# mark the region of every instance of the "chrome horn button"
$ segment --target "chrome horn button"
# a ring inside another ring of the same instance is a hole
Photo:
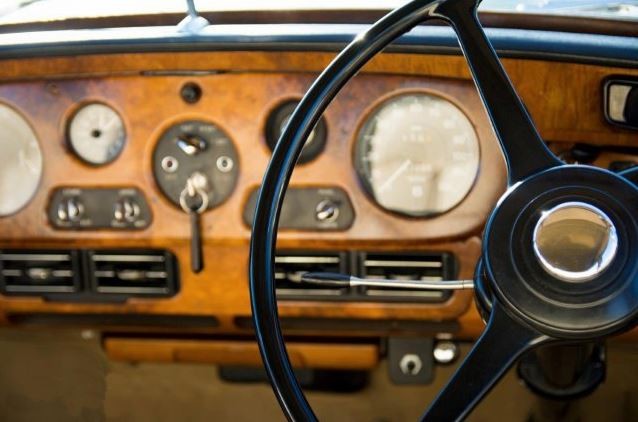
[[[535,255],[544,270],[554,277],[567,282],[584,282],[595,278],[605,270],[612,262],[618,249],[618,237],[616,228],[611,220],[603,211],[592,205],[582,202],[566,202],[543,212],[534,229],[533,236],[533,247]]]

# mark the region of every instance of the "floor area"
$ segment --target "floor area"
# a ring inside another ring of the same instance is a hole
[[[109,362],[102,353],[97,337],[76,331],[0,330],[0,420],[5,421],[193,421],[284,421],[268,384],[234,384],[221,381],[216,367],[207,365],[135,364]],[[608,348],[608,374],[606,382],[590,397],[567,405],[540,401],[521,384],[513,371],[509,373],[470,417],[470,421],[638,421],[638,345],[615,343]],[[437,367],[435,382],[429,386],[397,386],[389,383],[386,366],[382,365],[372,373],[370,385],[362,391],[355,393],[340,393],[310,392],[309,399],[321,421],[347,421],[396,422],[417,420],[429,402],[452,372],[455,367]]]

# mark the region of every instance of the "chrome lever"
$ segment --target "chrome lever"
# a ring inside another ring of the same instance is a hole
[[[474,280],[448,280],[434,281],[412,280],[384,279],[364,279],[354,276],[337,273],[329,273],[311,272],[301,275],[301,283],[319,285],[327,287],[355,287],[359,286],[368,287],[380,287],[401,288],[419,290],[453,290],[474,289]]]

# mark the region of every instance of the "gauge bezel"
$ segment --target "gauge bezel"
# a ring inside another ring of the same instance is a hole
[[[302,99],[299,97],[292,96],[280,99],[268,108],[267,114],[263,126],[263,135],[268,150],[272,153],[279,137],[274,134],[280,131],[280,126],[281,120],[279,118],[284,108],[291,108],[291,113]],[[309,147],[304,146],[297,162],[298,165],[303,165],[315,161],[324,151],[328,142],[329,129],[327,120],[323,114],[313,130],[317,131],[315,135],[317,137]]]
[[[470,112],[453,96],[437,90],[418,87],[409,87],[395,90],[379,97],[369,106],[365,109],[358,121],[351,143],[351,159],[356,178],[366,198],[378,209],[393,216],[411,220],[422,220],[435,218],[448,214],[463,204],[470,195],[476,186],[481,170],[483,154],[479,129]],[[437,97],[450,103],[462,113],[470,124],[475,135],[476,141],[478,165],[469,189],[457,203],[444,211],[436,212],[414,213],[390,209],[385,207],[378,202],[373,193],[373,188],[364,174],[365,172],[360,161],[358,152],[361,144],[361,133],[364,127],[370,120],[374,114],[387,104],[401,97],[411,95],[427,95]]]
[[[19,213],[31,204],[37,195],[42,185],[45,171],[46,171],[45,156],[42,143],[34,125],[32,123],[27,117],[27,115],[15,105],[3,99],[0,103],[0,105],[4,106],[16,113],[31,131],[38,148],[40,155],[40,165],[38,179],[34,186],[33,190],[29,196],[29,198],[13,211],[6,214],[0,214],[0,219],[1,219],[13,216]]]
[[[128,143],[128,136],[129,132],[127,122],[122,112],[112,104],[100,99],[86,99],[77,103],[67,115],[64,133],[65,131],[65,143],[74,156],[82,162],[82,163],[95,168],[106,166],[116,161],[122,154]],[[116,114],[122,123],[122,126],[124,134],[122,145],[114,156],[105,162],[97,163],[86,159],[75,147],[71,139],[71,126],[80,111],[91,105],[101,105],[109,108]]]
[[[186,113],[174,116],[164,122],[153,131],[153,135],[154,141],[148,145],[150,158],[149,163],[150,174],[152,182],[160,194],[158,197],[161,201],[172,208],[183,212],[179,202],[179,196],[169,188],[163,185],[159,178],[158,174],[162,174],[161,160],[157,162],[158,156],[158,150],[167,135],[172,131],[176,131],[181,125],[190,123],[203,124],[208,126],[212,126],[228,140],[228,144],[233,152],[234,156],[234,162],[231,171],[225,173],[218,169],[215,161],[210,162],[210,166],[224,175],[234,175],[233,181],[228,194],[223,196],[221,202],[211,198],[205,212],[211,211],[220,207],[232,199],[236,192],[242,176],[241,170],[242,166],[242,159],[240,151],[234,139],[230,134],[230,130],[224,125],[208,116],[198,113]],[[171,174],[178,178],[177,173],[185,167],[190,168],[177,159],[180,163],[177,170]]]

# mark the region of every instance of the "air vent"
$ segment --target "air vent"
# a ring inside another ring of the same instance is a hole
[[[342,298],[350,293],[350,289],[330,288],[300,284],[301,275],[307,272],[329,272],[346,273],[349,267],[348,262],[349,255],[345,253],[298,252],[278,252],[275,261],[275,274],[277,297],[284,299],[335,299]]]
[[[361,252],[359,258],[360,276],[364,278],[410,280],[438,281],[453,278],[455,274],[455,262],[452,254],[442,253],[435,254],[411,253],[392,254],[384,253],[365,253]],[[449,291],[426,291],[395,288],[363,288],[363,294],[371,300],[388,301],[410,301],[443,302],[450,296]]]
[[[40,294],[73,293],[80,290],[80,278],[79,273],[80,263],[79,254],[74,251],[19,251],[5,250],[0,252],[0,288],[4,294]]]
[[[93,286],[97,293],[112,294],[118,294],[130,296],[168,296],[174,294],[177,289],[177,266],[175,257],[171,253],[164,251],[99,251],[88,251],[88,258],[89,272],[92,276]]]

